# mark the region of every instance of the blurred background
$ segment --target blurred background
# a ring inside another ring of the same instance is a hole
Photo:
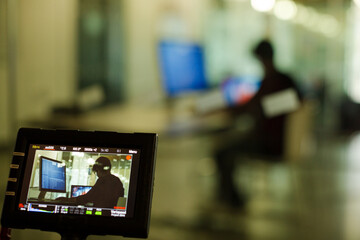
[[[359,239],[360,233],[357,222],[360,217],[360,97],[360,0],[149,0],[1,0],[0,5],[0,191],[4,197],[8,171],[18,127],[31,127],[132,132],[155,132],[159,134],[156,179],[149,239]],[[274,45],[276,66],[293,77],[304,95],[305,110],[292,116],[292,126],[288,127],[287,158],[275,163],[258,158],[239,163],[236,169],[236,184],[248,195],[245,210],[230,209],[215,200],[218,173],[213,158],[214,149],[247,131],[254,123],[245,113],[234,119],[215,111],[248,99],[257,91],[264,73],[259,63],[251,53],[256,43],[265,38],[270,39]],[[59,239],[59,235],[35,230],[13,230],[13,239]],[[122,239],[117,237],[92,236],[88,239]]]

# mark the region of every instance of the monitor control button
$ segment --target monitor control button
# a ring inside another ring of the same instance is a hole
[[[24,157],[25,155],[25,153],[21,152],[13,152],[13,156],[17,156]]]
[[[19,169],[19,164],[10,164],[10,168],[13,169]]]

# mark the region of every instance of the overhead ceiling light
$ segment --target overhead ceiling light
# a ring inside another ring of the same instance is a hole
[[[311,30],[314,31],[318,31],[318,24],[321,18],[320,14],[314,9],[310,7],[307,7],[308,15],[307,19],[304,24]]]
[[[297,13],[295,19],[294,19],[296,23],[300,24],[305,25],[305,24],[310,16],[310,14],[307,8],[302,5],[298,4],[297,7]]]
[[[297,8],[296,4],[292,1],[288,0],[284,0],[276,2],[274,9],[274,13],[276,17],[282,20],[289,20],[294,19],[297,13]]]
[[[255,10],[261,12],[268,12],[272,10],[275,4],[275,0],[251,0],[251,5],[254,9]]]
[[[353,0],[356,5],[356,6],[360,8],[360,0]]]
[[[319,23],[320,23],[320,31],[328,37],[335,37],[339,34],[340,30],[339,22],[338,22],[336,18],[330,15],[324,15]]]

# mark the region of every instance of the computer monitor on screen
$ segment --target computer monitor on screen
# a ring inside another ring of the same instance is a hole
[[[65,193],[66,191],[66,169],[65,164],[60,161],[59,161],[42,156],[40,158],[40,190],[42,191],[53,192],[61,192]]]
[[[91,186],[86,186],[76,185],[72,185],[71,188],[71,197],[76,197],[84,195],[93,187]]]

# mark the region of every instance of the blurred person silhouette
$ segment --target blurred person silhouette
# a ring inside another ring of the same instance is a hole
[[[118,198],[124,196],[124,188],[122,183],[120,179],[111,173],[111,164],[110,160],[106,157],[99,157],[96,161],[92,169],[96,174],[98,178],[94,186],[85,194],[77,197],[67,198],[62,197],[58,198],[59,201],[72,203],[80,205],[86,205],[90,204],[95,207],[104,208],[112,208],[117,205]]]
[[[261,63],[264,71],[264,75],[259,90],[250,101],[243,105],[234,106],[225,110],[235,118],[239,115],[246,113],[251,115],[255,122],[255,126],[250,132],[243,136],[238,140],[229,143],[225,146],[216,150],[214,155],[219,177],[217,194],[218,200],[223,204],[233,207],[243,207],[246,202],[246,196],[238,190],[235,183],[234,174],[237,161],[249,155],[272,156],[276,157],[282,155],[284,146],[284,127],[287,114],[282,114],[270,117],[264,113],[263,102],[264,97],[276,93],[291,89],[294,91],[297,100],[301,100],[301,94],[293,79],[288,75],[279,71],[274,64],[274,50],[270,41],[266,40],[261,40],[253,50],[253,53]]]

